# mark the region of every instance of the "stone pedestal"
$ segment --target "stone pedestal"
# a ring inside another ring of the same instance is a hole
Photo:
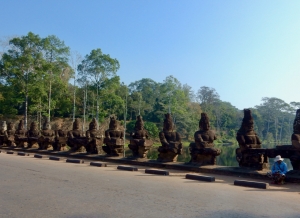
[[[119,138],[105,138],[104,140],[104,144],[107,146],[102,146],[102,148],[107,155],[112,156],[121,156],[123,153],[123,149],[124,143],[123,139]]]
[[[147,154],[149,150],[152,146],[153,145],[153,141],[152,140],[144,139],[132,139],[131,138],[130,143],[128,146],[132,152],[133,157],[136,158],[147,158]]]
[[[65,151],[70,150],[67,147],[67,142],[68,138],[66,137],[56,137],[54,142],[53,145],[53,150],[58,151]]]
[[[182,144],[178,142],[170,142],[169,145],[164,145],[159,147],[158,150],[159,153],[157,161],[162,162],[176,162],[179,154],[182,154]]]
[[[236,157],[240,167],[249,167],[258,170],[269,169],[268,158],[266,151],[266,149],[260,149],[262,148],[254,149],[256,148],[251,149],[251,148],[244,150],[239,149],[241,148],[237,148],[236,151]]]
[[[103,144],[103,138],[92,138],[94,139],[87,140],[86,149],[87,153],[94,154],[103,154],[104,152],[102,148]]]
[[[202,165],[215,165],[216,163],[216,157],[220,155],[222,150],[211,147],[207,148],[202,148],[196,145],[198,144],[194,143],[190,143],[190,144],[189,148],[191,153],[190,152],[191,158],[190,163],[192,163]]]
[[[38,150],[39,146],[39,143],[38,145],[39,139],[35,137],[28,137],[28,139],[27,143],[28,141],[27,148],[37,148]]]

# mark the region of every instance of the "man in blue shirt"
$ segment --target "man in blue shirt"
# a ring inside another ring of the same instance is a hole
[[[271,178],[272,178],[275,184],[284,184],[285,176],[288,170],[287,169],[287,164],[283,162],[284,159],[279,155],[275,157],[273,167],[272,165],[271,172],[267,175]]]

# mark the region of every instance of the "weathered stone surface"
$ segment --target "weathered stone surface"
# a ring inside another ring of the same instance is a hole
[[[84,163],[84,160],[76,159],[67,159],[66,162],[69,163],[78,163],[79,164]]]
[[[148,174],[164,175],[169,175],[169,171],[162,170],[150,169],[145,169],[145,173]]]
[[[215,134],[211,129],[210,131],[209,119],[206,113],[201,113],[201,118],[199,122],[199,130],[194,134],[194,138],[195,142],[190,144],[189,148],[191,157],[190,163],[195,163],[201,165],[215,165],[216,163],[216,156],[220,155],[222,150],[214,148],[214,146],[213,141],[217,139]]]
[[[7,146],[11,147],[15,147],[16,146],[15,141],[15,131],[14,126],[12,122],[9,122],[7,126],[7,130],[4,133],[4,140]]]
[[[73,123],[73,130],[72,130],[68,132],[68,146],[70,146],[71,150],[71,152],[80,152],[84,153],[86,152],[85,147],[86,142],[86,138],[81,130],[80,131],[81,125],[80,121],[77,117]]]
[[[94,117],[93,119],[89,125],[89,130],[86,131],[86,144],[85,146],[87,153],[94,154],[104,154],[103,149],[102,151],[103,139],[104,138],[102,132],[99,130],[97,130],[98,125],[96,120]]]
[[[25,147],[25,143],[27,143],[28,139],[27,140],[26,132],[24,126],[24,121],[22,120],[20,120],[18,126],[17,130],[15,132],[15,142],[17,147],[25,148],[23,147]]]
[[[267,189],[269,188],[269,183],[257,182],[253,181],[239,180],[235,180],[234,183],[234,185],[239,186],[250,187],[254,188]]]
[[[118,166],[117,168],[118,170],[133,171],[138,171],[138,168],[137,167],[125,166]]]
[[[109,129],[105,131],[105,133],[104,144],[107,146],[102,146],[102,149],[110,156],[118,156],[122,155],[124,147],[124,135],[123,131],[119,128],[119,124],[115,117],[113,115],[110,119]]]
[[[7,129],[6,121],[4,121],[1,123],[0,130],[0,146],[4,146],[6,144],[5,139],[5,132]]]
[[[41,130],[39,140],[38,139],[39,149],[43,150],[52,149],[53,149],[52,144],[53,146],[55,134],[54,130],[51,129],[51,125],[49,121],[46,120],[44,124],[43,125],[43,129]]]
[[[106,163],[98,162],[90,162],[91,167],[92,166],[103,167],[107,167],[107,164]]]
[[[141,116],[137,116],[137,120],[135,124],[135,131],[130,134],[130,143],[128,146],[132,152],[134,158],[146,158],[149,150],[152,146],[153,145],[153,141],[149,139],[149,135],[147,131],[147,130],[144,129],[144,123]]]
[[[28,145],[27,148],[39,148],[38,141],[39,143],[39,139],[41,135],[40,136],[40,131],[38,130],[38,126],[37,122],[32,122],[30,126],[30,128],[27,132],[26,134],[27,138]]]
[[[177,160],[178,154],[182,154],[182,146],[180,134],[173,130],[173,123],[171,115],[168,112],[166,115],[165,113],[164,126],[163,131],[159,133],[159,136],[162,147],[161,145],[158,149],[159,155],[157,161],[164,162],[176,162]]]
[[[248,109],[244,109],[244,116],[241,127],[238,131],[237,133],[237,137],[236,138],[239,144],[239,148],[236,149],[236,158],[239,163],[239,166],[244,167],[248,167],[253,168],[259,170],[266,169],[269,167],[268,162],[268,158],[266,153],[266,149],[262,149],[260,140],[254,130],[254,124],[251,112],[252,111]]]
[[[196,180],[203,181],[211,182],[215,182],[215,177],[208,176],[204,176],[191,174],[186,174],[186,179]]]

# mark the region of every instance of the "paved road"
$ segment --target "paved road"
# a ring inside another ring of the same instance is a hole
[[[117,171],[115,166],[104,168],[92,167],[85,164],[74,164],[33,158],[32,156],[24,157],[0,153],[0,173],[1,177],[0,200],[0,217],[20,217],[24,218],[59,217],[67,218],[72,217],[78,218],[83,217],[99,217],[103,218],[112,217],[133,217],[137,218],[144,217],[202,217],[228,218],[241,217],[300,217],[299,185],[295,184],[274,187],[268,190],[263,190],[233,186],[233,177],[217,176],[218,180],[214,183],[210,183],[187,180],[179,176],[160,176],[144,174],[143,171],[135,172]]]

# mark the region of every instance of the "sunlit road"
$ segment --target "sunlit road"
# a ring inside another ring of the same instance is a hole
[[[240,187],[232,185],[234,178],[217,176],[218,180],[214,183],[210,183],[187,180],[180,177],[160,176],[144,174],[143,171],[134,172],[120,171],[114,166],[104,168],[92,167],[87,164],[75,164],[33,158],[32,156],[24,157],[0,153],[0,173],[1,177],[0,200],[0,217],[32,217],[104,217],[133,217],[137,218],[142,217],[225,217],[231,218],[236,217],[300,217],[300,204],[299,185],[295,184],[264,190]]]

